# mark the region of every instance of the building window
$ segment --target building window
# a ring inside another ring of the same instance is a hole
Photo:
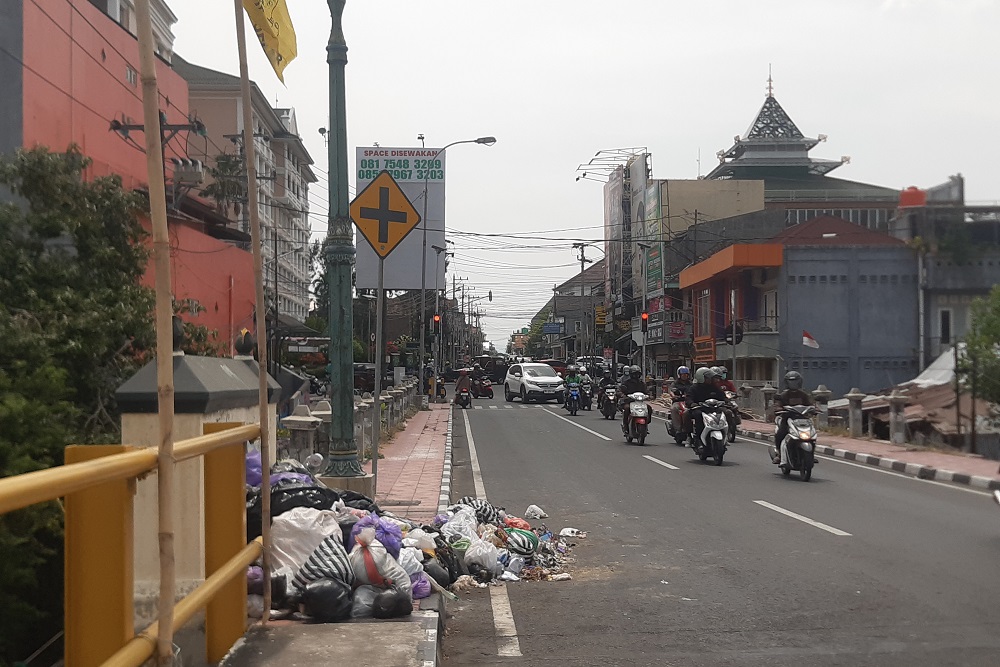
[[[577,332],[577,333],[581,332],[581,321],[576,321],[574,322],[575,332]]]
[[[126,79],[129,84],[133,87],[137,87],[138,82],[138,78],[137,71],[129,65],[126,65]]]
[[[940,343],[943,345],[950,345],[952,341],[952,309],[941,309],[939,312],[939,331]]]
[[[711,335],[711,319],[710,290],[701,290],[697,298],[697,331],[696,335],[703,336]]]

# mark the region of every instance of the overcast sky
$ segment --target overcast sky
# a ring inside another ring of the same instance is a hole
[[[852,157],[834,176],[899,188],[934,185],[961,171],[969,201],[1000,200],[996,163],[1000,109],[1000,0],[689,0],[546,0],[497,2],[461,0],[348,0],[343,23],[348,44],[347,97],[349,159],[353,169],[355,145],[413,146],[422,132],[429,147],[484,135],[497,136],[496,146],[461,145],[448,150],[447,229],[474,234],[524,233],[561,240],[529,240],[449,234],[457,249],[450,270],[477,287],[476,295],[494,292],[484,325],[489,338],[503,351],[510,331],[523,326],[551,294],[551,287],[578,272],[572,240],[601,240],[603,219],[601,184],[575,180],[577,167],[602,149],[644,146],[652,153],[653,178],[696,178],[700,149],[703,174],[717,163],[714,154],[745,132],[764,99],[769,64],[773,72],[775,96],[806,136],[829,135],[811,154],[824,158]],[[298,58],[287,67],[282,87],[251,35],[250,75],[272,101],[296,108],[300,132],[324,178],[327,152],[317,128],[327,126],[326,46],[330,23],[327,4],[319,0],[287,0],[298,38]],[[192,63],[238,74],[233,5],[202,0],[167,0],[178,17],[175,50]],[[325,234],[325,177],[312,194],[314,235]]]

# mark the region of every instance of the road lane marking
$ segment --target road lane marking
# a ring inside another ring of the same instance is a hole
[[[753,502],[763,507],[767,508],[784,515],[838,536],[851,536],[851,534],[823,523],[814,520],[799,514],[790,511],[778,506],[762,500],[754,500]]]
[[[544,411],[560,419],[581,429],[606,441],[610,441],[610,438],[590,429],[583,426],[574,421],[560,415],[546,408],[545,407]]]
[[[648,455],[643,455],[643,459],[644,458],[654,463],[672,470],[679,470],[678,467]]]
[[[876,472],[904,479],[934,485],[946,488],[988,497],[992,495],[991,493],[945,482],[934,480],[923,479],[918,477],[880,468],[866,464],[862,464],[833,457],[822,455],[817,455],[817,459],[854,467],[869,471]],[[773,445],[773,441],[763,441],[742,436],[737,436],[737,439],[748,443],[762,445],[766,446]]]
[[[496,405],[488,405],[489,409],[498,409],[498,406]]]
[[[505,404],[504,409],[513,409],[513,406],[511,405],[506,405]]]
[[[491,605],[493,614],[498,656],[507,657],[522,657],[516,627],[511,608],[506,586],[490,587]],[[476,497],[485,501],[487,497],[469,418],[465,414],[464,423],[469,451]]]
[[[483,406],[477,405],[472,407],[475,407],[473,408],[478,410],[483,409]]]

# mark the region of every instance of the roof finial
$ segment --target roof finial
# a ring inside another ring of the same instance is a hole
[[[773,95],[773,80],[771,74],[771,65],[769,62],[769,73],[768,82],[767,97],[772,99]]]

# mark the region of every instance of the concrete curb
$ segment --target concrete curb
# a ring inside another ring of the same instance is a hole
[[[438,507],[438,514],[443,513],[451,503],[452,461],[453,431],[454,406],[452,404],[449,408],[448,424],[447,427],[444,460]]]
[[[1000,480],[991,478],[954,472],[920,464],[901,461],[869,454],[865,454],[843,449],[839,449],[818,443],[815,451],[819,454],[843,459],[901,473],[922,479],[959,484],[989,490],[1000,490]],[[767,434],[740,428],[736,432],[743,437],[763,441],[772,441],[774,437]]]

